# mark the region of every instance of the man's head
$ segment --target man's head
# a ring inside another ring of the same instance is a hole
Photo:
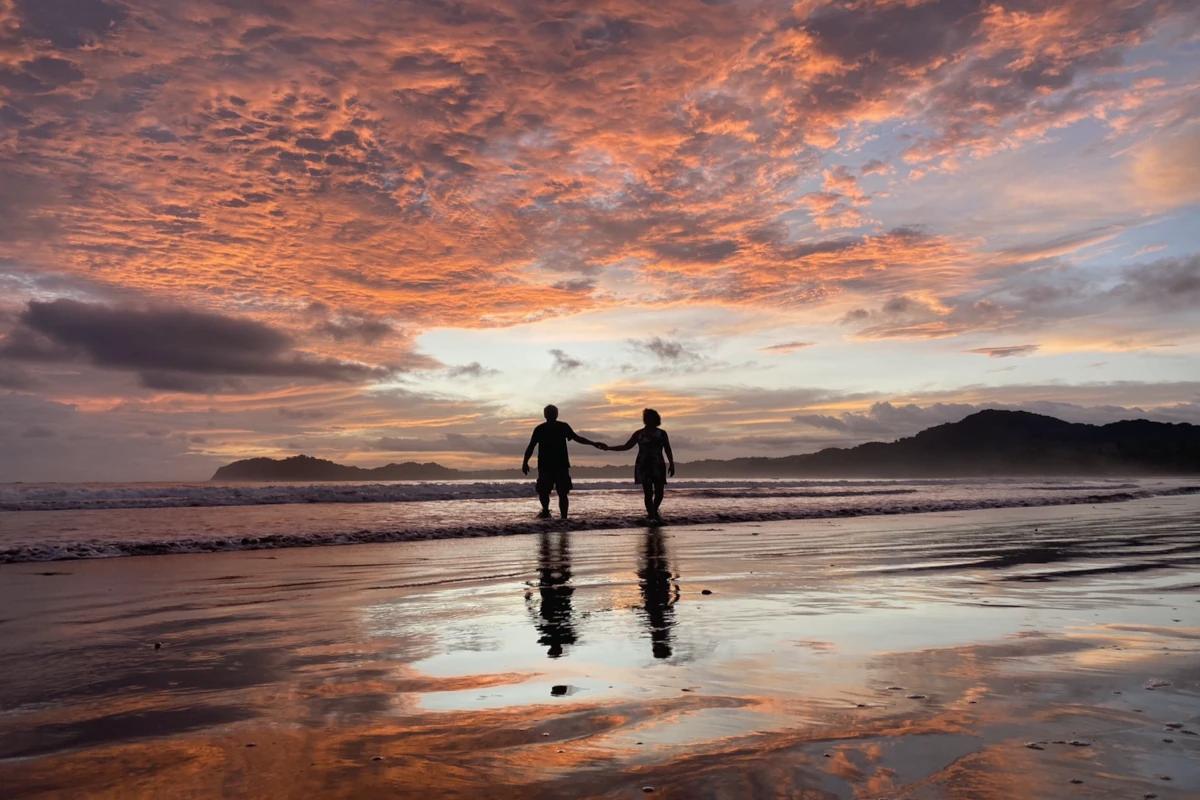
[[[559,414],[558,408],[555,405],[551,404],[546,406],[545,407],[543,412],[546,420],[553,421],[557,419]]]

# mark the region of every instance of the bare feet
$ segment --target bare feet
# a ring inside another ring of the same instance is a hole
[[[547,519],[551,517],[551,512],[547,509],[543,509],[538,513],[537,518],[542,519]]]

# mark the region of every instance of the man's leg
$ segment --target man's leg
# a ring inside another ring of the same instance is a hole
[[[536,488],[541,507],[539,517],[550,517],[550,512],[549,508],[550,500],[551,485],[540,473],[536,484]]]

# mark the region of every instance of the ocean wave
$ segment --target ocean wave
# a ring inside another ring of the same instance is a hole
[[[549,529],[577,531],[600,530],[643,526],[646,521],[627,515],[605,514],[571,519],[567,522],[531,520],[498,523],[476,522],[460,525],[439,525],[401,529],[365,529],[335,532],[324,531],[288,534],[194,537],[184,536],[168,539],[144,538],[131,541],[86,539],[14,545],[0,550],[0,563],[38,562],[63,560],[271,549],[481,537],[535,533]],[[670,525],[720,524],[904,514],[951,511],[1106,503],[1148,498],[1200,494],[1200,486],[1180,486],[1171,488],[1118,491],[1071,496],[1005,497],[970,499],[934,499],[878,505],[773,508],[769,510],[702,511],[670,515]]]
[[[275,484],[0,484],[0,511],[39,511],[94,510],[342,503],[348,504],[466,500],[508,499],[532,496],[532,482],[528,480],[511,481]],[[738,480],[672,481],[671,491],[697,492],[699,496],[718,496],[750,493],[758,497],[847,497],[860,495],[913,493],[913,488],[870,488],[896,486],[897,481],[815,481],[761,480]],[[603,480],[575,482],[576,489],[595,491],[641,491],[632,481]]]

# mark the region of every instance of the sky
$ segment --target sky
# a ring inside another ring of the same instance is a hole
[[[555,402],[575,429],[615,444],[639,427],[642,407],[659,409],[679,460],[787,454],[899,437],[988,407],[1025,409],[1094,424],[1134,417],[1200,423],[1200,5],[1192,0],[849,0],[845,2],[537,0],[0,0],[0,481],[201,480],[232,459],[303,453],[366,466],[417,459],[461,467],[515,466],[544,403]],[[615,463],[618,455],[579,449],[577,463]]]

